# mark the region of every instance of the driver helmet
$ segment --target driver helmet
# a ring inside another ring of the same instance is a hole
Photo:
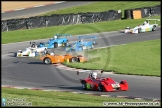
[[[97,78],[97,73],[95,72],[92,73],[92,78],[95,79]]]
[[[50,53],[50,55],[54,56],[54,53]]]
[[[85,40],[81,39],[81,43],[82,42]]]
[[[145,25],[148,23],[145,21],[144,24]]]
[[[125,28],[128,29],[130,29],[130,27]]]
[[[57,36],[55,34],[54,39],[57,39]]]

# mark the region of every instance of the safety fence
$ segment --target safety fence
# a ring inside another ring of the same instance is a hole
[[[99,12],[92,12],[73,14],[74,13],[68,14],[54,14],[50,16],[39,16],[26,18],[14,19],[5,20],[1,21],[1,32],[6,31],[18,30],[25,29],[29,29],[36,28],[53,26],[66,25],[91,23],[98,22],[116,20],[121,20],[122,18],[122,14],[121,10],[116,11],[114,10],[107,10],[109,11]],[[157,5],[159,6],[151,7],[147,7],[135,9],[124,10],[124,18],[127,19],[135,19],[142,18],[150,16],[160,15],[161,13],[161,5]]]

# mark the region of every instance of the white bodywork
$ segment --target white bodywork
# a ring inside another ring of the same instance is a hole
[[[143,23],[145,24],[139,25],[131,29],[129,28],[131,27],[127,27],[124,32],[125,33],[137,33],[149,31],[154,31],[156,28],[153,30],[153,26],[156,26],[157,28],[158,24],[156,24],[156,20],[157,21],[161,21],[159,19],[145,19],[147,20]],[[149,22],[150,20],[154,20],[155,22],[154,24],[149,24]],[[146,21],[147,21],[147,22],[146,23]]]
[[[36,52],[41,53],[46,51],[47,47],[41,47],[41,48],[36,46],[34,47],[30,47],[26,48],[23,52],[22,50],[18,50],[17,54],[15,55],[18,57],[35,57],[36,56]]]

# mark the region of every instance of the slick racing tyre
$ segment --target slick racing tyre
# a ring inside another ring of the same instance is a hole
[[[84,80],[82,83],[82,87],[85,91],[87,89],[86,84],[86,82]]]
[[[46,58],[42,61],[46,64],[51,64],[52,63],[51,59],[47,57],[48,58]]]
[[[79,59],[76,57],[72,57],[70,60],[70,62],[74,63],[75,62],[79,62]]]
[[[56,41],[54,44],[54,48],[57,48],[58,47],[58,43]]]
[[[138,28],[138,33],[141,33],[141,28]]]
[[[103,91],[103,85],[102,84],[98,84],[98,89],[99,91]]]
[[[154,25],[152,29],[152,31],[155,31],[156,29],[156,25]]]

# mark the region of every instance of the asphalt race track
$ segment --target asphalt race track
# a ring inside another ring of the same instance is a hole
[[[76,91],[89,92],[93,92],[101,94],[112,94],[116,95],[133,96],[139,97],[150,98],[160,99],[160,85],[161,87],[160,81],[160,77],[137,76],[127,75],[107,74],[105,73],[101,75],[103,76],[107,76],[112,78],[116,80],[116,81],[120,81],[124,79],[128,81],[129,85],[129,91],[117,92],[109,92],[87,91],[83,91],[79,79],[87,77],[85,74],[80,74],[78,77],[76,73],[77,72],[65,70],[60,70],[53,65],[46,65],[42,63],[43,62],[38,59],[34,58],[19,58],[13,57],[15,51],[16,52],[20,49],[22,50],[29,46],[29,41],[27,42],[22,42],[14,44],[12,44],[2,45],[2,85],[22,86],[25,87],[33,87],[49,89],[59,89]],[[126,34],[118,32],[103,33],[97,34],[92,34],[90,35],[97,36],[97,40],[98,44],[96,47],[112,46],[113,45],[125,44],[133,42],[141,41],[150,40],[160,39],[160,31],[161,27],[158,27],[156,31],[152,32],[143,33],[137,34]],[[77,37],[68,37],[69,41],[72,42],[77,40]],[[63,49],[61,48],[57,48],[59,49],[54,50],[56,54],[57,53]],[[41,42],[47,41],[47,39],[43,39],[38,41],[43,41]]]
[[[80,1],[74,2],[76,1],[69,1],[71,2],[67,1],[69,2],[64,2],[59,4],[55,4],[47,6],[37,7],[29,9],[21,10],[12,12],[2,13],[1,12],[2,17],[1,18],[2,20],[7,19],[9,19],[19,17],[23,17],[36,15],[52,11],[66,8],[77,6],[86,4],[90,3],[94,3],[96,1]]]

